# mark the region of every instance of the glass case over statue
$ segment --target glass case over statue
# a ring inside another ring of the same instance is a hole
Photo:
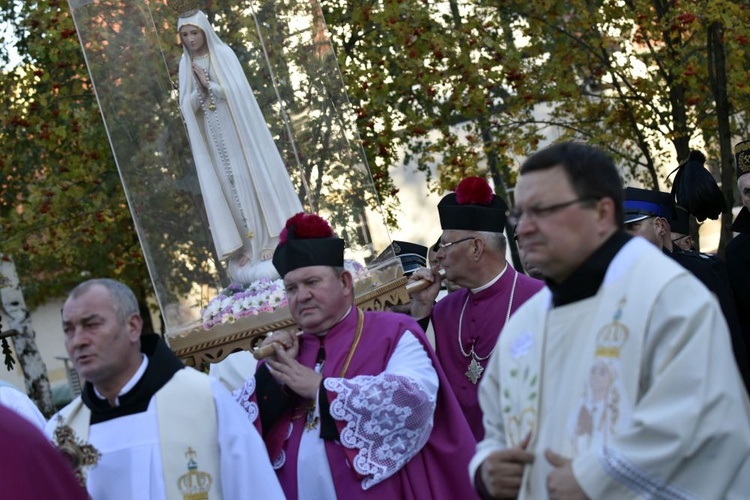
[[[357,299],[397,303],[402,301],[402,267],[393,252],[376,192],[357,134],[334,52],[318,1],[230,0],[68,0],[100,108],[166,326],[167,339],[174,350],[215,348],[201,362],[219,360],[245,343],[229,343],[292,324],[285,303],[283,287],[271,259],[286,220],[300,211],[314,212],[326,219],[347,245],[347,266],[355,277]]]

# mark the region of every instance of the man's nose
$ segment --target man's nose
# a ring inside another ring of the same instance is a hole
[[[519,218],[515,228],[515,232],[518,237],[519,241],[522,234],[531,232],[530,231],[534,228],[534,224],[533,219],[524,215]]]
[[[300,287],[298,291],[297,296],[298,301],[304,301],[308,300],[312,297],[312,293],[310,288],[303,286],[301,287]]]
[[[79,327],[74,327],[73,331],[69,338],[69,343],[70,347],[74,349],[88,343],[88,337],[85,333],[83,328]]]

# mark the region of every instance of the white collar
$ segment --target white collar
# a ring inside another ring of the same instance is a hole
[[[470,289],[471,293],[477,293],[482,291],[490,287],[496,283],[503,276],[510,266],[507,261],[503,270],[494,278],[489,282],[479,287]]]
[[[339,321],[334,324],[331,328],[335,327],[337,325],[341,322],[348,316],[351,311],[353,306],[351,304],[350,306],[347,310],[339,320]],[[327,335],[327,334],[330,330],[330,329],[323,332],[320,332],[316,334],[313,334],[319,337]]]

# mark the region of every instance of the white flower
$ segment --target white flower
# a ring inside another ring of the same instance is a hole
[[[272,280],[263,279],[252,283],[243,288],[234,285],[224,290],[210,301],[202,311],[203,328],[208,329],[217,324],[232,322],[237,318],[249,315],[257,315],[261,312],[273,311],[282,304],[286,303],[286,295],[282,279]],[[355,281],[369,274],[369,270],[357,261],[347,260],[344,265],[352,274]]]
[[[206,308],[204,313],[204,317],[212,318],[213,317],[217,314],[218,314],[221,309],[221,305],[219,302],[213,301],[211,302],[210,302]]]

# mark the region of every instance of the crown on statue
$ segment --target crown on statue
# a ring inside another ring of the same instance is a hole
[[[172,9],[177,13],[179,17],[189,17],[196,13],[199,9],[199,0],[167,0],[167,3],[171,9]]]
[[[178,480],[178,487],[185,500],[208,500],[208,493],[211,487],[212,481],[211,475],[205,472],[199,471],[196,460],[197,454],[190,446],[184,455],[188,458],[187,468],[189,472],[181,476]]]

